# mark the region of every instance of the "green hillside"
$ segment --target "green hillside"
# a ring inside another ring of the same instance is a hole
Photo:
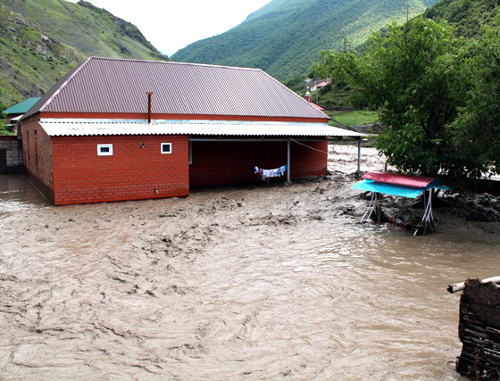
[[[456,28],[457,34],[464,37],[473,37],[479,32],[481,25],[490,23],[500,8],[500,0],[442,0],[424,13],[425,17],[430,18],[436,21],[445,20]]]
[[[76,4],[61,0],[0,0],[0,95],[0,103],[11,105],[30,97],[40,96],[51,88],[53,84],[72,68],[89,56],[97,56],[148,59],[167,59],[152,46],[135,26],[114,16],[105,10],[98,8],[87,2],[81,1]]]
[[[450,24],[455,30],[455,34],[467,38],[474,38],[482,26],[492,23],[496,14],[497,16],[500,11],[500,0],[441,0],[429,8],[424,13],[424,17],[439,21],[444,20]],[[353,109],[350,98],[351,93],[349,85],[339,85],[331,84],[319,90],[316,95],[317,103],[328,110],[332,110],[348,112]],[[293,89],[297,91],[302,91],[304,87],[304,82],[299,82]]]
[[[284,82],[307,72],[313,61],[317,59],[317,52],[324,49],[343,50],[345,43],[348,48],[354,48],[363,43],[372,31],[378,30],[393,20],[402,22],[408,18],[420,14],[438,0],[376,0],[274,0],[260,10],[252,14],[240,25],[220,35],[193,43],[172,56],[173,60],[260,68]]]
[[[246,22],[257,18],[268,13],[276,12],[280,12],[286,14],[295,11],[310,0],[274,0],[269,3],[257,11],[251,14],[246,18]]]

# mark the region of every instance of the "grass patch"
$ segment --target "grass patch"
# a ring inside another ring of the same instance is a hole
[[[359,125],[371,124],[377,122],[378,118],[378,114],[376,111],[360,110],[354,110],[352,111],[325,111],[329,116],[346,126]]]
[[[2,121],[1,123],[0,121],[0,136],[15,136],[15,134],[8,130]]]

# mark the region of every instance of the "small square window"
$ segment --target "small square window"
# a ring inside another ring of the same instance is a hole
[[[164,154],[171,154],[172,152],[172,143],[161,143],[161,153]]]
[[[98,144],[97,147],[97,155],[100,156],[112,156],[113,154],[113,145],[111,144]]]

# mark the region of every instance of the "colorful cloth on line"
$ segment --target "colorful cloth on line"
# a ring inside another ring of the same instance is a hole
[[[268,178],[280,177],[283,176],[286,171],[286,165],[281,166],[281,167],[273,169],[263,169],[256,166],[254,166],[254,173],[259,174],[261,179],[264,180]]]

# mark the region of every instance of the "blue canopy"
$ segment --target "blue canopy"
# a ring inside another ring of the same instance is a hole
[[[377,182],[372,180],[365,179],[353,185],[351,189],[355,189],[373,192],[388,194],[405,197],[411,198],[415,198],[419,196],[424,190],[420,188],[414,188],[403,186],[384,183]]]
[[[424,191],[431,188],[442,189],[447,190],[451,190],[451,188],[442,184],[439,180],[435,180],[425,187],[420,188],[416,188],[407,186],[385,183],[379,182],[374,180],[366,179],[353,185],[351,189],[355,189],[367,191],[387,194],[411,198],[415,198],[419,196]]]
[[[424,192],[429,190],[429,197],[424,198],[425,210],[421,223],[416,228],[414,235],[422,228],[424,233],[427,231],[428,225],[433,224],[431,189],[436,188],[437,189],[452,190],[451,188],[442,184],[440,180],[432,178],[415,176],[409,176],[384,172],[368,172],[363,176],[363,180],[353,185],[351,188],[372,192],[372,197],[368,206],[364,214],[361,219],[361,222],[367,221],[375,210],[379,209],[378,202],[378,194],[380,193],[411,198],[416,198]]]

